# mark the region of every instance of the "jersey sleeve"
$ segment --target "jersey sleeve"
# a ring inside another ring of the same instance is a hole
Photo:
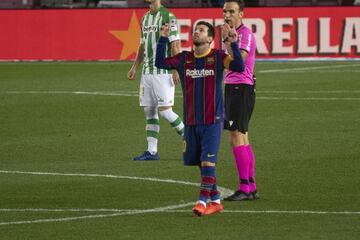
[[[241,53],[236,42],[232,42],[234,43],[231,43],[231,47],[234,57],[233,57],[225,52],[224,50],[219,50],[220,55],[223,60],[223,66],[227,69],[232,71],[239,72],[239,73],[243,72],[245,68]]]
[[[180,53],[176,55],[171,57],[165,58],[164,65],[168,67],[168,69],[177,69],[178,65],[179,67],[181,57],[181,53]]]
[[[144,15],[141,20],[141,24],[140,29],[141,27],[140,32],[141,32],[140,39],[140,44],[144,44],[145,43],[143,29],[142,30],[143,27]]]
[[[170,11],[168,16],[169,32],[169,41],[172,42],[178,40],[180,40],[179,31],[177,20],[175,15],[171,12]]]
[[[155,61],[155,65],[157,68],[164,69],[175,69],[178,67],[179,67],[181,57],[181,53],[178,54],[172,57],[165,58],[166,45],[168,44],[168,38],[162,37],[161,36],[158,42]]]
[[[248,52],[250,52],[250,50],[252,46],[254,43],[254,38],[250,30],[246,31],[244,31],[241,35],[240,39],[239,37],[239,43],[238,41],[239,48]]]
[[[233,59],[232,57],[223,50],[220,50],[219,53],[223,61],[223,64],[224,68],[229,69],[230,64]]]

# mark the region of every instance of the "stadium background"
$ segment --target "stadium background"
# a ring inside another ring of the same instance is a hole
[[[1,9],[0,17],[2,36],[0,40],[0,60],[6,61],[19,60],[130,60],[134,59],[138,44],[140,18],[148,9],[135,6],[145,6],[143,1],[99,1],[97,9],[86,9],[86,1],[33,1],[29,0],[13,1],[7,1],[0,2],[14,8],[9,10]],[[257,42],[257,59],[275,59],[304,58],[308,60],[312,58],[331,59],[360,59],[360,6],[338,6],[348,1],[256,1],[252,1],[252,5],[263,6],[246,9],[244,22],[253,29]],[[207,8],[203,6],[219,5],[210,1],[169,1],[164,1],[164,6],[187,6],[193,8],[174,8],[173,12],[177,15],[180,29],[182,49],[187,50],[191,49],[191,35],[192,27],[198,20],[206,20],[214,24],[217,28],[217,36],[220,36],[218,27],[223,23],[221,11],[217,8]],[[43,7],[40,9],[16,9],[15,6],[26,7],[32,6]],[[215,41],[215,47],[219,46],[221,39],[217,37]],[[119,2],[127,3],[121,8],[113,8],[119,6]],[[55,9],[48,9],[44,7],[59,7]],[[288,7],[289,3],[298,7]],[[313,3],[316,7],[308,6]],[[93,6],[92,2],[87,6]],[[263,7],[268,5],[273,7]]]

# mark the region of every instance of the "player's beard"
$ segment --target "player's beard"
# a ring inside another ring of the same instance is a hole
[[[197,47],[204,45],[205,43],[198,41],[194,41],[193,39],[193,44]]]

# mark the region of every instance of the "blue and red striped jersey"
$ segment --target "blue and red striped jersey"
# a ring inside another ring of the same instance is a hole
[[[161,45],[167,42],[160,38],[158,45],[156,60],[156,66],[160,68],[171,69],[175,69],[179,72],[183,93],[183,110],[184,114],[183,118],[185,125],[192,125],[213,124],[224,119],[224,109],[222,85],[223,77],[223,73],[225,66],[233,70],[242,71],[243,67],[242,59],[236,43],[233,48],[235,57],[238,61],[240,56],[241,60],[241,64],[237,61],[232,61],[232,58],[222,50],[211,49],[205,54],[201,56],[195,56],[194,52],[184,51],[172,57],[165,58],[165,48]]]
[[[183,52],[173,57],[167,58],[165,61],[165,65],[171,66],[171,68],[176,68],[180,76],[183,93],[183,102],[184,114],[183,119],[186,125],[212,124],[218,121],[222,121],[224,112],[222,86],[224,65],[223,61],[226,55],[224,51],[211,49],[211,51],[205,56],[199,58],[195,57],[193,52]]]

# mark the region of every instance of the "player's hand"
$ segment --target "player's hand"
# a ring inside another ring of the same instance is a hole
[[[237,33],[235,29],[236,28],[231,28],[229,24],[225,23],[222,27],[221,33],[223,41],[223,42],[227,43],[228,42],[236,42],[237,40]]]
[[[180,84],[180,78],[178,72],[175,70],[172,71],[172,76],[174,84],[177,85],[179,82]]]
[[[228,39],[231,43],[236,42],[237,42],[238,38],[238,35],[234,27],[229,29],[231,30],[228,32]]]
[[[225,42],[229,39],[226,38],[228,38],[228,34],[230,30],[230,26],[226,23],[224,23],[221,28],[221,35],[223,42]]]
[[[134,80],[135,79],[136,69],[132,67],[129,71],[127,75],[129,81],[130,80]]]
[[[168,37],[169,35],[169,26],[167,22],[166,24],[162,25],[160,31],[160,35],[163,37]]]

